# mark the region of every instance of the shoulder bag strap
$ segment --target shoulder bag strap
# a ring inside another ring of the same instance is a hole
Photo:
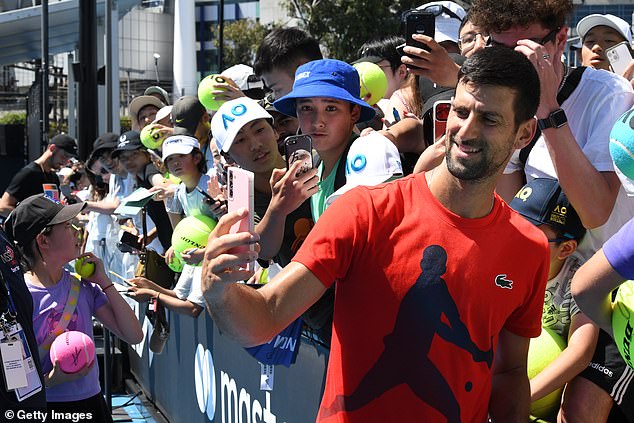
[[[65,331],[69,323],[76,308],[80,290],[80,282],[75,278],[71,278],[71,284],[65,306],[60,320],[57,324],[55,330],[51,333],[48,336],[39,346],[39,354],[41,360],[46,357],[55,338]]]

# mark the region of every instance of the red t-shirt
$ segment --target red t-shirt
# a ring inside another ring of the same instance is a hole
[[[327,287],[337,280],[332,343],[325,390],[317,420],[327,422],[444,421],[486,422],[491,389],[491,364],[500,331],[504,328],[522,337],[538,337],[549,261],[548,246],[544,234],[513,211],[497,195],[491,214],[478,220],[462,218],[445,209],[430,192],[423,173],[382,185],[355,189],[338,199],[320,219],[293,260],[306,265]]]

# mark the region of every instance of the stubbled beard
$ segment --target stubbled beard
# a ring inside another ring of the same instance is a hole
[[[451,153],[452,147],[459,148],[455,140],[455,136],[450,134],[449,138],[450,142],[445,154],[446,158],[447,167],[450,173],[455,177],[461,180],[475,182],[487,179],[498,172],[501,166],[505,165],[508,158],[514,150],[510,149],[508,154],[502,162],[498,163],[492,163],[487,141],[482,139],[469,140],[468,146],[480,149],[478,160],[471,160],[466,164],[461,163],[461,160],[452,158]]]

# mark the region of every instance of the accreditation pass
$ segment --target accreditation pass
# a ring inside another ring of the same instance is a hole
[[[15,322],[7,332],[0,331],[0,353],[2,356],[2,364],[8,390],[15,390],[17,400],[21,402],[42,390],[42,384],[31,352],[23,330],[19,322]]]

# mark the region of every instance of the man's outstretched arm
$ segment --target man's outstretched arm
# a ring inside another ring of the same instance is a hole
[[[527,374],[527,359],[529,343],[529,338],[519,336],[503,328],[500,334],[493,366],[492,391],[489,406],[489,414],[493,422],[523,423],[528,422],[530,406],[530,386]]]
[[[237,268],[256,256],[253,252],[234,253],[236,247],[243,247],[258,241],[259,237],[254,233],[229,234],[229,229],[233,224],[246,216],[246,211],[230,213],[222,217],[209,237],[202,268],[202,288],[209,312],[221,331],[232,337],[245,346],[259,345],[269,341],[321,297],[326,288],[312,272],[302,264],[292,262],[270,282],[259,290],[236,282],[248,279],[252,273]]]

